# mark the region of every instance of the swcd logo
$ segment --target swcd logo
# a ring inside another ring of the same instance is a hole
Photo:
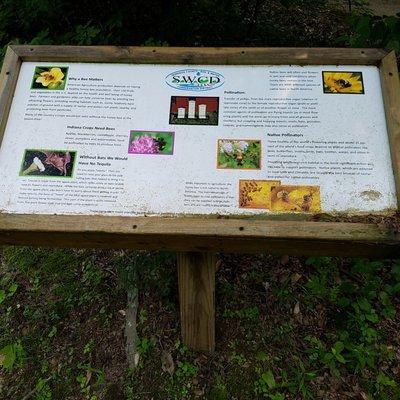
[[[217,72],[201,69],[186,69],[182,70],[176,71],[166,76],[166,83],[170,86],[177,89],[182,90],[200,91],[211,90],[219,87],[224,84],[225,80],[223,76]]]

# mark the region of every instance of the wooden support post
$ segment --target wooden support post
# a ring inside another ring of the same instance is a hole
[[[177,259],[180,303],[181,331],[183,342],[187,347],[193,350],[206,351],[213,352],[215,345],[215,305],[214,301],[215,281],[215,255],[212,253],[186,252],[184,253],[178,253]]]

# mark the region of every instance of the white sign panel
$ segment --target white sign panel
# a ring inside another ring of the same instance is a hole
[[[209,214],[234,215],[242,214],[343,212],[348,213],[385,212],[396,208],[396,199],[378,67],[369,66],[222,66],[144,65],[23,62],[0,152],[0,212],[15,213],[133,215]]]

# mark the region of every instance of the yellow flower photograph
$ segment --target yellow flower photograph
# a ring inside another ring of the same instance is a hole
[[[338,72],[322,71],[323,79],[323,89],[324,93],[351,94],[364,94],[364,87],[362,73],[360,72]]]
[[[68,67],[51,67],[41,66],[35,68],[31,89],[63,90],[65,87],[66,79],[67,77]]]
[[[239,180],[239,207],[242,208],[261,209],[265,209],[269,210],[271,207],[271,188],[275,186],[280,185],[281,181],[255,180]]]
[[[281,212],[320,212],[321,209],[320,204],[320,186],[293,186],[285,185],[283,186],[271,187],[271,210]]]

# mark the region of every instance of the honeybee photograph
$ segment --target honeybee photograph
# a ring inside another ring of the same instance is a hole
[[[320,201],[320,186],[301,186],[283,185],[281,186],[276,186],[271,188],[271,211],[284,212],[321,212]]]
[[[262,209],[271,210],[271,188],[279,185],[282,183],[279,181],[261,180],[239,180],[239,208]]]
[[[68,67],[62,67],[40,66],[36,66],[34,72],[34,74],[31,86],[31,89],[54,90],[64,90],[65,88],[68,71]]]
[[[261,140],[231,139],[219,139],[217,147],[217,168],[222,169],[241,169],[256,170],[261,168]]]
[[[70,178],[73,176],[74,167],[76,159],[76,151],[61,150],[26,149],[24,154],[19,175],[27,177],[47,177]]]
[[[218,125],[219,111],[219,97],[185,96],[171,96],[171,100],[169,122],[170,124],[181,125]]]
[[[174,132],[150,131],[130,131],[130,137],[128,151],[129,154],[166,155],[172,155],[174,147]]]
[[[364,94],[364,88],[363,77],[361,72],[342,72],[322,71],[323,83],[323,89],[324,93],[329,94]]]

